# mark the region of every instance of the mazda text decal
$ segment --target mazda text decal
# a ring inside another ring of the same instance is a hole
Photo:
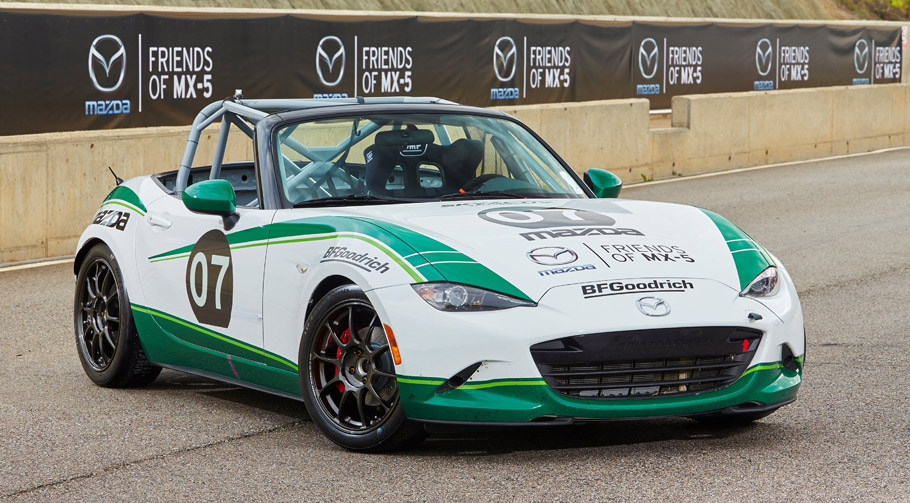
[[[525,239],[531,241],[565,237],[624,235],[645,236],[641,232],[635,229],[619,227],[611,227],[616,223],[612,217],[591,211],[567,208],[536,208],[514,207],[490,209],[479,212],[478,216],[484,220],[498,224],[530,230],[519,234]]]
[[[695,285],[691,282],[686,280],[671,280],[642,280],[634,282],[622,281],[615,281],[587,284],[581,285],[581,293],[585,299],[607,296],[630,294],[636,294],[658,292],[683,292],[695,289]]]
[[[114,210],[100,210],[91,223],[94,224],[114,228],[121,231],[125,230],[127,224],[130,216],[129,212]]]

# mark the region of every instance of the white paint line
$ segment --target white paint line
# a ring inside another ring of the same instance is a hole
[[[842,159],[871,155],[895,151],[910,149],[910,145],[901,147],[895,147],[865,152],[853,153],[827,157],[793,161],[742,168],[694,175],[671,178],[647,182],[636,183],[628,186],[623,186],[623,190],[653,186],[659,184],[697,179],[738,173],[764,169],[778,167]]]
[[[0,273],[4,272],[27,269],[55,265],[70,263],[74,262],[74,257],[69,257],[71,258],[43,260],[37,262],[21,263],[18,265],[12,265],[6,266],[0,265]]]

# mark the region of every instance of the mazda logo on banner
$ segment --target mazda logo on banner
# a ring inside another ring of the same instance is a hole
[[[638,61],[639,69],[643,78],[650,79],[654,77],[658,68],[659,54],[657,42],[652,38],[646,38],[641,43],[638,53]]]
[[[771,70],[773,61],[772,58],[772,45],[768,38],[764,38],[759,41],[756,47],[755,56],[756,67],[758,72],[761,76],[765,76],[769,74]]]
[[[857,73],[864,74],[867,70],[869,62],[869,49],[868,42],[864,39],[858,39],[855,45],[854,52],[854,64]]]
[[[102,92],[112,92],[118,89],[124,80],[126,69],[126,53],[123,43],[117,36],[107,34],[96,37],[90,47],[88,59],[88,69],[90,78],[95,88]],[[111,70],[118,62],[120,66],[118,79],[114,85],[105,85],[111,83]],[[99,83],[99,74],[95,70],[96,66],[104,70],[104,77]]]
[[[509,81],[513,78],[516,71],[517,63],[517,51],[515,43],[512,38],[504,36],[499,38],[494,45],[493,58],[493,65],[496,76],[499,80],[504,82]]]
[[[341,39],[336,36],[324,36],[318,44],[316,54],[316,65],[317,73],[322,84],[330,87],[338,84],[343,77],[345,65],[345,49]]]

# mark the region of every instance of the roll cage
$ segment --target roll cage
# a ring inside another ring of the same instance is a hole
[[[287,201],[280,196],[275,161],[281,162],[272,151],[273,138],[284,124],[311,119],[350,115],[354,113],[422,113],[471,114],[502,118],[518,123],[514,118],[495,110],[465,106],[435,97],[397,97],[314,99],[243,99],[239,93],[233,97],[209,104],[196,117],[191,128],[174,186],[174,195],[180,195],[189,185],[191,168],[202,132],[220,119],[220,128],[208,179],[220,178],[229,134],[232,126],[240,130],[253,142],[255,157],[254,165],[257,175],[257,189],[260,207],[274,209],[288,207]],[[333,148],[314,150],[290,138],[282,138],[284,144],[311,160],[330,160],[350,147],[355,140],[348,137]],[[532,131],[528,129],[554,156],[587,193],[588,188],[562,158]],[[440,132],[441,139],[445,134],[444,130]]]

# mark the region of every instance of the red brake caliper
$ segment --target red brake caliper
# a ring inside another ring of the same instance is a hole
[[[340,341],[344,344],[348,344],[350,341],[350,332],[347,328],[339,337]],[[345,390],[345,384],[342,382],[340,382],[335,385],[339,392],[343,393]],[[340,358],[342,352],[339,346],[336,353],[336,358]],[[334,378],[338,376],[339,369],[336,366]]]

